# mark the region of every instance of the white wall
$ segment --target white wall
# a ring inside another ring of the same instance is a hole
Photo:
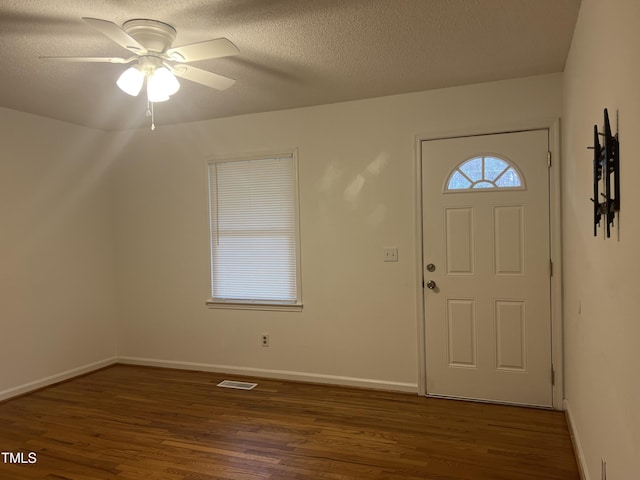
[[[118,167],[115,186],[120,347],[119,355],[133,361],[178,365],[183,362],[243,372],[312,379],[416,390],[418,381],[417,322],[415,147],[416,135],[525,125],[529,122],[561,116],[561,74],[529,78],[286,111],[251,115],[159,128],[155,132],[119,133],[118,142],[125,146]],[[301,209],[303,312],[218,311],[205,308],[209,285],[208,228],[206,158],[216,155],[281,149],[298,147]],[[398,246],[399,263],[382,263],[383,246]],[[270,333],[271,347],[260,347],[260,334]]]
[[[417,319],[415,149],[417,135],[505,127],[560,116],[561,75],[544,76],[317,107],[223,119],[145,131],[106,133],[0,108],[0,135],[4,153],[0,166],[0,217],[4,221],[0,241],[0,294],[3,334],[0,338],[0,361],[7,366],[0,376],[0,397],[6,397],[112,361],[116,355],[129,361],[206,368],[416,391],[418,378]],[[242,153],[296,147],[299,154],[301,207],[303,312],[261,312],[206,309],[204,303],[209,294],[206,159],[213,155]],[[397,245],[401,260],[395,264],[382,262],[382,247]],[[263,349],[258,341],[261,333],[270,333],[272,346]]]
[[[60,122],[0,108],[0,143],[2,151],[0,162],[0,363],[0,400],[64,376],[70,372],[76,373],[113,357],[116,351],[114,320],[114,250],[111,197],[105,181],[106,158],[113,157],[104,148],[104,133]]]
[[[637,184],[640,177],[640,63],[637,58],[640,41],[640,3],[635,0],[583,0],[564,77],[563,135],[564,149],[564,231],[566,397],[586,465],[588,478],[600,480],[601,457],[607,460],[608,478],[624,479],[637,478],[640,471],[640,347],[640,302],[638,272],[640,264],[640,217],[636,209],[640,206],[640,189]],[[592,152],[585,148],[593,142],[593,124],[602,126],[604,107],[609,109],[615,127],[615,111],[619,110],[621,166],[621,205],[619,239],[616,231],[611,239],[594,238],[592,230]]]

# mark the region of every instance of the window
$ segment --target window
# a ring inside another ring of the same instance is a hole
[[[455,169],[448,179],[446,186],[446,191],[479,191],[482,189],[524,189],[522,178],[514,165],[504,159],[493,156],[477,156],[464,162]]]
[[[211,282],[211,298],[207,303],[211,306],[255,308],[301,308],[301,301],[299,277],[299,250],[297,180],[296,160],[293,154],[275,156],[217,161],[209,162]]]

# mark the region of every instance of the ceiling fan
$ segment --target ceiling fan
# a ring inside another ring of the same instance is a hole
[[[39,57],[43,59],[70,62],[106,63],[125,64],[136,62],[119,76],[117,84],[127,95],[138,96],[146,79],[147,89],[147,98],[151,104],[168,100],[170,96],[177,92],[180,86],[176,76],[218,90],[225,90],[235,83],[234,79],[213,73],[187,64],[191,62],[239,54],[238,48],[226,38],[219,38],[177,47],[171,47],[177,32],[171,25],[156,20],[146,19],[135,19],[125,22],[121,28],[113,22],[96,18],[82,17],[84,21],[133,54],[129,58],[113,57]]]

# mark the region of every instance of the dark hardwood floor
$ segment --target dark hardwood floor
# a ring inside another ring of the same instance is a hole
[[[0,470],[1,480],[53,479],[256,480],[349,479],[456,480],[542,480],[579,478],[567,426],[562,412],[424,398],[415,395],[257,379],[258,387],[249,392],[215,387],[223,379],[238,379],[230,375],[118,365],[0,404]]]

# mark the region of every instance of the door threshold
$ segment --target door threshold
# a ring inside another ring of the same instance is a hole
[[[554,406],[511,402],[488,399],[482,399],[466,397],[453,396],[438,394],[431,394],[427,393],[423,396],[429,398],[460,401],[467,402],[499,405],[529,408],[548,410],[556,410],[552,407]]]

